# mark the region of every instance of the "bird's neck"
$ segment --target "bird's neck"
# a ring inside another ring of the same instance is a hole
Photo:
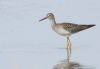
[[[52,19],[50,20],[51,26],[55,26],[56,24],[56,23],[55,19]]]

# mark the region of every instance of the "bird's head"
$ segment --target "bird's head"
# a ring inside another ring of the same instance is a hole
[[[53,13],[49,13],[45,16],[47,17],[42,18],[42,19],[38,21],[41,21],[46,19],[53,20],[54,18],[54,17]]]

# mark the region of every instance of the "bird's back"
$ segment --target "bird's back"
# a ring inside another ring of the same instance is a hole
[[[89,28],[94,26],[96,25],[81,25],[70,23],[61,23],[62,26],[65,30],[70,32],[71,33],[75,33]]]

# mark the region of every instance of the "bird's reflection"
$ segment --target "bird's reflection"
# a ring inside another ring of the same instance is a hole
[[[94,69],[94,68],[83,65],[77,62],[73,62],[69,61],[71,62],[67,62],[65,59],[62,63],[55,65],[53,69]]]
[[[67,49],[67,59],[62,61],[62,62],[56,65],[55,65],[53,69],[94,69],[94,68],[86,66],[77,62],[73,62],[70,60],[71,56],[70,50],[69,52]]]

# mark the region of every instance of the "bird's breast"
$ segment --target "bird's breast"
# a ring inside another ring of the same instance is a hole
[[[69,32],[62,27],[60,26],[58,26],[54,27],[56,26],[52,27],[55,32],[63,36],[71,35],[70,34],[70,32]]]

